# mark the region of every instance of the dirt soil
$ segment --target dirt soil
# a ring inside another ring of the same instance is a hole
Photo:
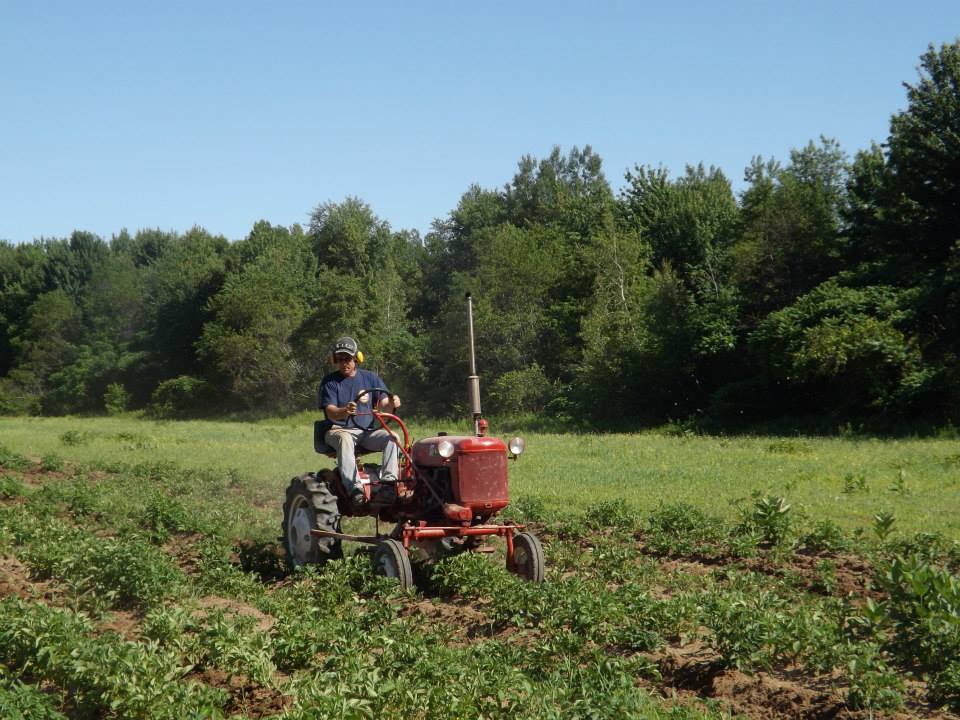
[[[228,694],[229,698],[224,708],[228,716],[239,715],[252,719],[272,716],[280,713],[293,704],[293,698],[280,692],[279,690],[259,685],[243,675],[230,675],[218,669],[210,668],[188,675],[185,679],[225,690]]]

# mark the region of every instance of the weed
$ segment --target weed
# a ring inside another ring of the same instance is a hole
[[[779,439],[767,445],[766,451],[771,453],[792,455],[799,454],[805,454],[812,451],[810,444],[802,441],[790,439]]]
[[[848,473],[844,476],[842,493],[847,494],[868,493],[869,489],[867,483],[865,474],[861,472],[857,473]]]
[[[631,507],[622,499],[611,501],[605,501],[589,506],[583,514],[583,522],[589,529],[600,529],[613,528],[624,531],[631,532],[635,531],[640,525],[639,517]]]
[[[686,503],[662,504],[650,514],[643,528],[645,541],[651,549],[660,554],[674,554],[687,555],[695,553],[712,555],[719,554],[719,547],[727,533],[725,526],[717,519],[708,517],[700,510]]]
[[[904,470],[900,468],[897,475],[889,489],[891,492],[902,496],[911,493],[907,486],[906,479],[906,474]]]
[[[60,436],[60,440],[63,445],[70,447],[75,447],[88,443],[92,437],[91,433],[73,429],[63,432]]]
[[[773,545],[778,545],[784,541],[791,529],[793,521],[791,514],[792,506],[783,497],[768,495],[755,494],[753,503],[749,508],[741,510],[741,528],[745,530],[755,529],[763,542]]]
[[[885,543],[891,534],[896,521],[894,514],[890,511],[884,510],[874,516],[872,528],[875,534],[881,543]]]

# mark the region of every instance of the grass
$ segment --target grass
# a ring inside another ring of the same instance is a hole
[[[533,496],[555,513],[578,512],[591,503],[622,499],[639,510],[648,512],[664,502],[683,502],[725,518],[737,517],[736,505],[756,494],[783,496],[805,515],[831,521],[848,530],[871,528],[876,514],[893,512],[899,533],[936,532],[960,540],[960,442],[944,439],[855,439],[800,437],[725,437],[669,434],[651,431],[637,434],[575,435],[524,433],[528,450],[511,468],[511,496]],[[305,414],[286,419],[251,423],[202,421],[161,422],[130,418],[0,418],[0,443],[12,451],[56,466],[62,461],[101,465],[174,462],[181,466],[209,469],[263,510],[262,521],[273,530],[285,485],[293,475],[333,464],[312,452],[312,416]],[[466,423],[432,421],[411,423],[413,437],[435,434],[439,429],[466,433]]]

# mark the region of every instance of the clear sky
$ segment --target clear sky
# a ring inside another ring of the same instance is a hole
[[[919,57],[930,43],[952,42],[960,33],[960,2],[953,0],[650,2],[399,1],[379,2],[117,1],[0,0],[0,239],[21,242],[86,229],[107,238],[125,227],[184,231],[196,224],[232,239],[242,239],[259,218],[283,225],[306,222],[316,204],[358,195],[395,229],[428,230],[433,219],[446,216],[471,183],[495,189],[510,181],[520,157],[590,144],[600,156],[614,191],[623,187],[623,172],[637,164],[664,166],[675,175],[687,164],[717,165],[742,189],[743,169],[754,155],[787,159],[790,150],[822,135],[836,138],[849,154],[887,137],[889,116],[906,105],[902,81],[916,81]]]

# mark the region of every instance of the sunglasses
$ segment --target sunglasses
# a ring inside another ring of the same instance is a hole
[[[354,357],[349,355],[335,355],[335,361],[339,363],[346,362],[354,359]]]

